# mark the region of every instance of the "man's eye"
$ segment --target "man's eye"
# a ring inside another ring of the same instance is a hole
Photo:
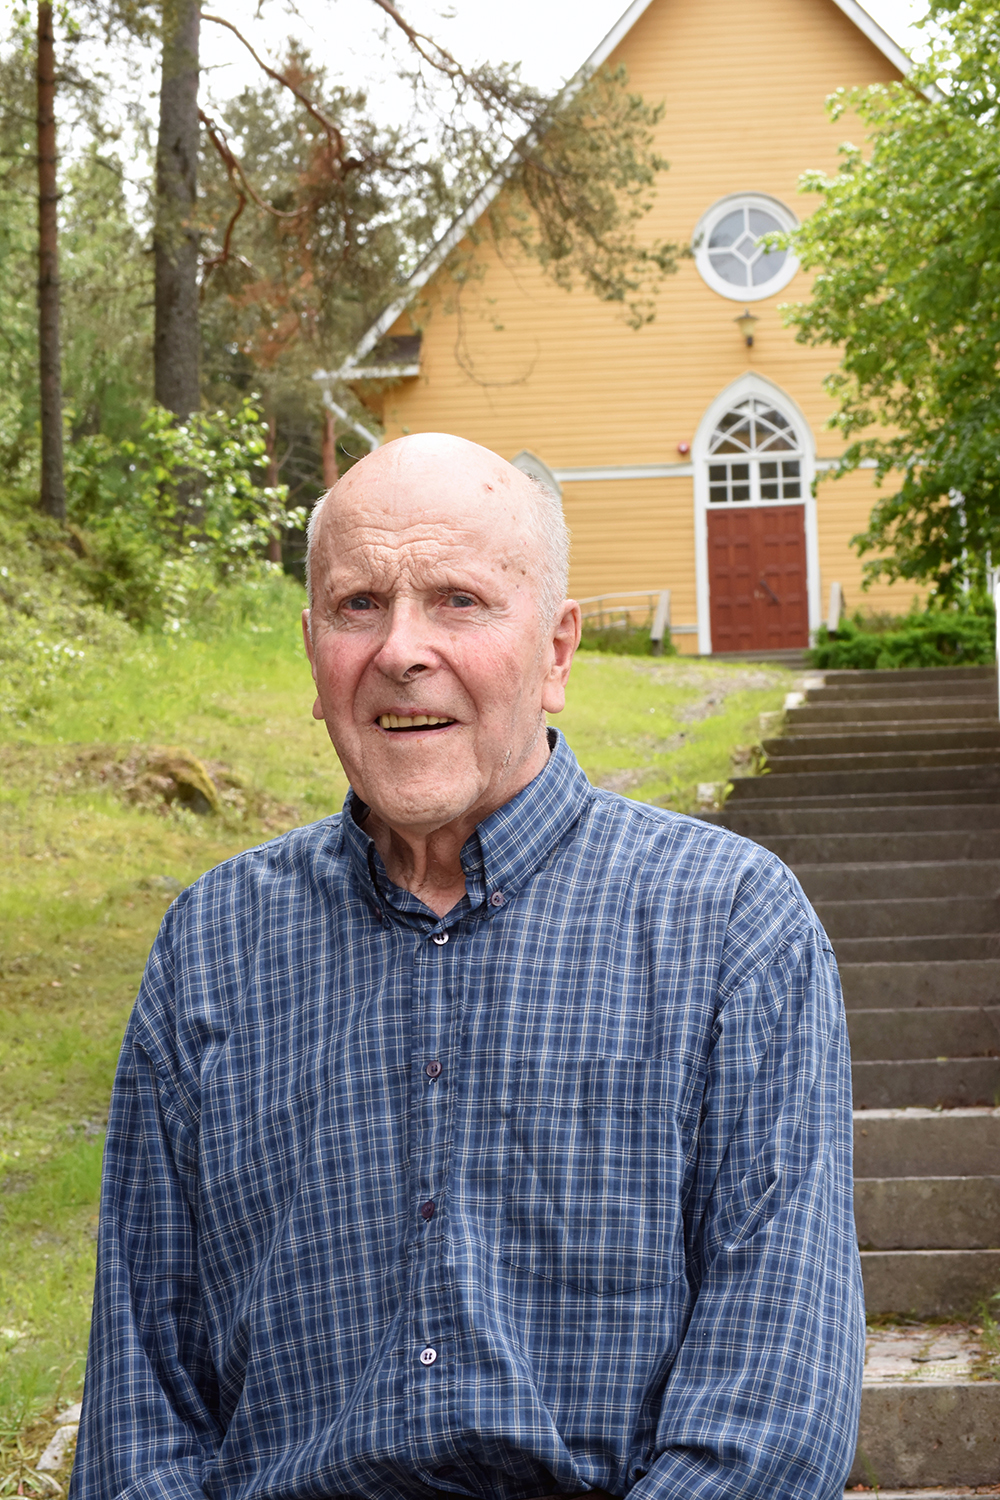
[[[372,601],[368,596],[362,595],[353,596],[346,601],[346,609],[353,611],[363,611],[368,610],[374,607]]]
[[[476,602],[474,598],[468,594],[460,592],[456,592],[446,596],[446,602],[449,606],[457,608],[467,608],[474,607]]]

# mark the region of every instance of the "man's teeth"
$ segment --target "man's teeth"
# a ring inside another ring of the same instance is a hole
[[[384,714],[379,717],[379,724],[384,729],[401,729],[452,723],[451,719],[429,715],[400,716],[392,714]]]

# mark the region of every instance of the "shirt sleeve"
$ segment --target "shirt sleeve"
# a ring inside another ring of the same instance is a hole
[[[203,1500],[202,1478],[218,1447],[221,1435],[213,1412],[214,1379],[199,1297],[194,1219],[197,1131],[164,1062],[164,1038],[157,1038],[155,1017],[168,1015],[172,985],[167,920],[153,951],[123,1046],[113,1093],[104,1159],[96,1289],[82,1417],[71,1489],[72,1500]]]
[[[796,887],[779,951],[744,974],[720,1001],[704,1097],[697,1166],[686,1208],[688,1262],[694,1297],[691,1318],[665,1390],[654,1464],[630,1493],[634,1500],[829,1500],[841,1496],[856,1442],[864,1348],[863,1296],[852,1204],[852,1128],[849,1053],[839,981],[828,941]]]

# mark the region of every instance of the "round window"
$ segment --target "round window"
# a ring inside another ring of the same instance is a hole
[[[791,251],[761,243],[765,236],[791,229],[798,223],[789,210],[776,200],[755,193],[729,196],[715,204],[699,223],[694,238],[696,263],[703,278],[714,290],[735,301],[748,302],[772,295],[788,284],[799,265]]]

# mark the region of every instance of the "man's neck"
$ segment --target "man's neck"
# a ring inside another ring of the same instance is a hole
[[[461,862],[461,850],[475,823],[466,828],[464,822],[448,825],[425,836],[399,833],[383,822],[373,810],[366,820],[366,831],[370,834],[383,861],[389,879],[396,885],[412,893],[441,918],[465,895],[465,877]]]

